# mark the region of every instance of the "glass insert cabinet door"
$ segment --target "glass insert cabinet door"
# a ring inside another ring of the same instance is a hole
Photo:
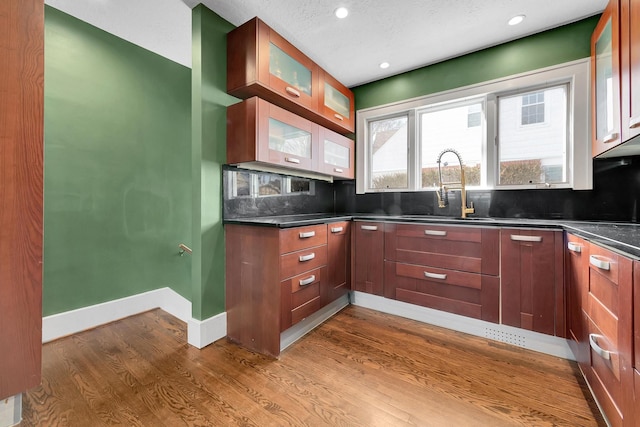
[[[324,84],[324,105],[334,111],[339,115],[347,119],[350,117],[350,110],[351,106],[349,98],[342,93],[326,81]]]
[[[329,140],[324,140],[324,160],[328,165],[335,166],[338,168],[349,168],[350,162],[350,152],[349,148],[339,144],[333,142]]]
[[[309,97],[313,97],[312,88],[312,70],[295,59],[273,43],[269,43],[269,70],[270,74],[287,83],[285,90],[290,96],[299,98],[305,95]]]
[[[337,178],[354,179],[354,142],[350,139],[325,128],[320,128],[320,137],[321,145],[320,152],[321,172],[331,175]]]
[[[268,143],[269,161],[282,164],[289,167],[304,169],[312,169],[313,156],[313,147],[314,135],[311,129],[304,129],[271,117],[268,120]]]
[[[594,138],[593,155],[595,156],[611,148],[620,142],[620,98],[619,69],[619,58],[618,13],[617,2],[610,2],[593,34],[592,41],[592,63],[594,126]]]

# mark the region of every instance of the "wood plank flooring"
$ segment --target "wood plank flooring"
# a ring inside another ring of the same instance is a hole
[[[575,364],[569,361],[353,306],[349,306],[283,352],[279,361],[249,352],[223,339],[201,350],[186,345],[186,324],[159,310],[151,311],[43,345],[43,385],[26,393],[23,400],[23,426],[236,426],[605,426]]]

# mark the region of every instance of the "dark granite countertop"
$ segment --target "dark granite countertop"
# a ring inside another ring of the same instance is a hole
[[[402,222],[423,222],[475,226],[512,227],[539,228],[551,228],[562,229],[627,256],[640,260],[640,228],[637,224],[629,223],[592,222],[515,218],[502,218],[470,217],[466,219],[428,215],[401,215],[397,216],[389,215],[363,214],[337,214],[317,213],[309,214],[227,219],[223,220],[225,224],[238,224],[287,228],[348,220],[367,221]]]

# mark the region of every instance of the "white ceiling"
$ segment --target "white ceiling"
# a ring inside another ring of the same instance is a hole
[[[237,27],[256,15],[340,81],[350,87],[376,80],[552,28],[601,13],[609,0],[395,0],[202,0],[203,4]],[[347,19],[339,20],[333,15],[338,6],[345,6],[351,11]],[[507,26],[507,20],[518,14],[526,15],[525,21],[517,26]],[[377,65],[386,60],[392,65],[384,71]],[[182,0],[191,7],[200,2],[195,0]]]
[[[44,0],[50,5],[102,29],[186,66],[191,67],[191,8],[200,2],[236,26],[258,16],[336,78],[350,87],[393,75],[555,27],[600,13],[609,0],[319,0]],[[521,24],[512,28],[505,23],[516,14],[525,14],[528,18]],[[338,6],[347,6],[351,12],[345,20],[338,20],[333,13]],[[383,71],[377,65],[386,60],[392,65]]]

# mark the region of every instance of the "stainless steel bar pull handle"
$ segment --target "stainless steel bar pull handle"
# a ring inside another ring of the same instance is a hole
[[[308,232],[300,232],[299,234],[299,238],[302,239],[313,237],[316,235],[315,231],[312,231]]]
[[[609,143],[613,142],[618,139],[618,133],[615,132],[608,135],[606,135],[603,139],[603,143]]]
[[[630,118],[629,124],[629,128],[632,129],[634,129],[640,126],[640,116],[637,116]]]
[[[379,227],[375,226],[362,225],[361,228],[362,230],[369,231],[377,231]]]
[[[601,357],[606,360],[610,360],[611,356],[611,352],[606,350],[605,350],[599,346],[597,340],[600,338],[605,338],[600,335],[595,334],[591,333],[593,334],[589,334],[589,342],[590,346],[594,351],[597,354]]]
[[[300,97],[301,96],[300,92],[292,87],[288,86],[285,89],[286,92],[291,95],[296,97]]]
[[[447,276],[446,274],[442,274],[432,273],[425,271],[424,274],[425,277],[429,278],[442,280],[446,280]]]
[[[309,261],[315,258],[315,253],[310,253],[312,254],[304,255],[299,256],[299,260],[300,262],[304,262]]]
[[[311,275],[311,276],[305,279],[300,280],[299,283],[300,286],[305,286],[310,284],[314,282],[316,278],[315,275]]]
[[[542,240],[542,236],[537,236],[517,235],[510,235],[510,239],[514,241],[527,242],[541,242]]]
[[[447,234],[447,232],[446,231],[436,230],[427,230],[429,229],[423,231],[425,235],[434,236],[446,236]]]
[[[331,227],[331,233],[338,233],[342,232],[344,228],[342,227]]]
[[[344,172],[343,169],[339,168],[334,168],[334,172],[337,173],[342,173]]]
[[[610,270],[610,262],[606,260],[603,260],[599,258],[595,255],[591,255],[589,259],[589,263],[595,267],[596,267],[603,270]]]
[[[342,121],[344,120],[342,116],[336,113],[335,115],[334,113],[334,117],[338,120]]]
[[[567,245],[568,250],[572,251],[573,252],[581,253],[582,245],[572,242],[568,242]]]
[[[300,164],[300,160],[296,158],[289,157],[285,157],[285,161],[290,163],[299,164]]]

